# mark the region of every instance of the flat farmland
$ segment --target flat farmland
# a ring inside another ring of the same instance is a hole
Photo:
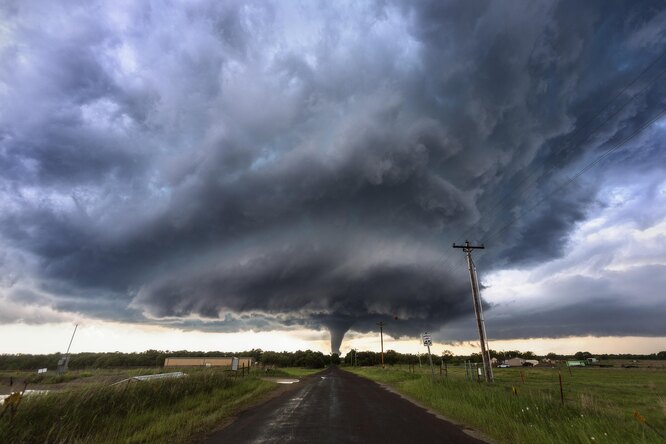
[[[488,384],[467,380],[463,366],[449,366],[447,377],[436,366],[434,383],[428,367],[411,369],[397,366],[384,369],[378,367],[348,368],[353,372],[384,384],[451,419],[478,429],[499,442],[526,443],[530,442],[551,443],[562,442],[661,443],[666,440],[666,368],[571,368],[534,368],[526,367],[518,368],[494,369],[495,384]],[[564,404],[561,399],[559,380],[560,374],[563,382]]]
[[[280,384],[262,379],[263,373],[255,370],[249,376],[241,377],[221,369],[191,368],[184,369],[137,368],[133,369],[110,369],[71,371],[62,376],[54,374],[37,375],[32,372],[0,371],[1,395],[9,393],[9,382],[12,378],[14,391],[22,389],[26,380],[28,390],[47,390],[48,394],[34,394],[23,398],[13,419],[8,413],[0,419],[0,442],[34,443],[53,442],[107,443],[122,442],[189,442],[205,435],[244,408],[262,400],[264,396],[277,388]],[[179,371],[187,372],[187,377],[115,384],[133,376]],[[279,369],[272,372],[277,375],[307,375],[317,371],[304,369]]]

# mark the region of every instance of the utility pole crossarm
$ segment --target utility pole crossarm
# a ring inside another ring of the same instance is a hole
[[[466,240],[464,245],[457,245],[453,242],[453,248],[464,249],[462,250],[466,252],[469,251],[476,249],[485,249],[484,243],[478,246],[474,246],[470,245],[469,241]]]

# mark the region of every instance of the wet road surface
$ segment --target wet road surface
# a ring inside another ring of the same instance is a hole
[[[373,382],[334,367],[298,383],[291,389],[279,396],[240,414],[234,423],[208,437],[205,443],[423,443],[429,442],[446,443],[479,443],[483,442],[463,432],[462,428],[439,418]]]

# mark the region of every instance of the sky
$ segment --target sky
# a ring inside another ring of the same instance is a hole
[[[466,240],[486,247],[475,252],[490,348],[546,352],[651,353],[666,349],[666,133],[666,4],[660,1],[280,1],[75,1],[6,0],[0,3],[0,334],[0,353],[64,352],[75,323],[82,325],[71,351],[214,350],[378,349],[377,322],[385,322],[389,348],[416,353],[420,332],[431,332],[436,350],[475,351],[478,342],[464,253],[451,247]]]

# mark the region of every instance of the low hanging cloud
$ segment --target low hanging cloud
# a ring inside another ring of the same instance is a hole
[[[379,320],[394,319],[393,335],[438,328],[470,316],[469,288],[462,255],[451,250],[451,242],[487,240],[488,252],[477,261],[484,270],[534,266],[561,257],[569,235],[604,203],[599,196],[623,172],[594,171],[561,191],[557,187],[578,170],[664,109],[663,59],[629,88],[621,89],[666,49],[663,4],[633,3],[513,2],[509,5],[486,1],[368,2],[344,6],[273,2],[76,3],[66,7],[48,2],[4,2],[0,16],[0,244],[10,257],[0,259],[2,299],[29,318],[35,304],[51,307],[53,313],[78,313],[99,318],[224,331],[299,326],[330,329],[333,350],[338,351],[346,330],[370,331]],[[659,127],[615,152],[608,161],[621,161],[626,170],[663,172],[664,151]],[[618,302],[627,296],[609,291],[605,297]],[[506,335],[520,337],[528,330],[515,329]],[[609,333],[599,326],[588,333]],[[604,107],[621,90],[612,107]]]

